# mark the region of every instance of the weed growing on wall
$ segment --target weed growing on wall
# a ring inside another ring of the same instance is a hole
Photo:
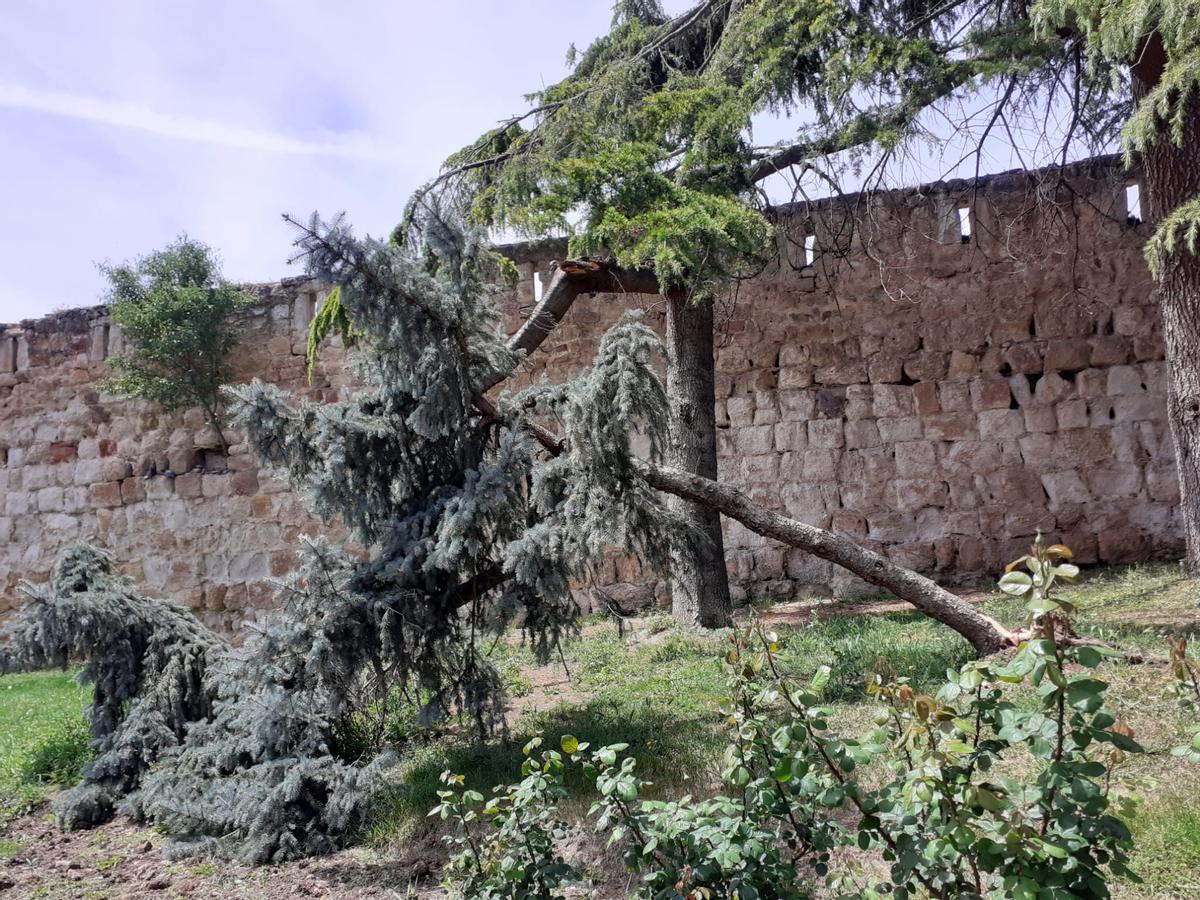
[[[215,255],[206,245],[182,236],[174,243],[135,262],[101,268],[110,283],[109,310],[113,321],[121,327],[131,347],[109,360],[116,373],[104,384],[108,390],[148,399],[168,411],[199,406],[224,445],[223,425],[225,400],[221,388],[233,378],[227,357],[237,343],[236,313],[252,304],[251,298],[221,275]]]

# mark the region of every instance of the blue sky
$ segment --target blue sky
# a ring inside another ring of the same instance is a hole
[[[289,274],[290,234],[279,213],[346,210],[358,230],[385,234],[395,223],[410,191],[433,174],[442,158],[506,115],[523,109],[522,94],[563,76],[566,48],[606,31],[611,16],[610,0],[444,0],[438,1],[204,0],[0,0],[0,299],[0,323],[102,301],[104,286],[95,263],[125,260],[155,249],[184,231],[218,249],[228,276],[241,280],[269,280]],[[679,1],[666,4],[671,12],[687,6]]]
[[[435,173],[441,160],[500,119],[524,108],[523,94],[563,77],[568,44],[583,46],[609,27],[612,0],[388,0],[204,0],[0,0],[0,323],[103,301],[104,284],[95,264],[127,260],[162,246],[183,232],[218,249],[227,275],[236,280],[271,280],[298,272],[287,265],[292,234],[279,214],[346,211],[359,232],[388,233],[412,190]],[[901,185],[974,170],[962,164],[961,145],[951,145],[894,167],[888,181]],[[1030,153],[1017,158],[1007,144],[994,138],[983,171],[1047,161]],[[762,143],[785,138],[794,123],[758,121],[756,139]],[[669,14],[687,9],[688,0],[666,0]]]

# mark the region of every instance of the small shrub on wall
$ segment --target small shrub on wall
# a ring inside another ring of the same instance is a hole
[[[107,390],[148,399],[167,411],[198,406],[224,443],[222,387],[232,379],[227,357],[237,343],[235,314],[251,305],[251,298],[222,276],[214,252],[203,244],[183,236],[174,243],[135,262],[101,268],[111,287],[108,302],[113,321],[121,327],[132,347],[109,360],[116,374],[105,382]]]

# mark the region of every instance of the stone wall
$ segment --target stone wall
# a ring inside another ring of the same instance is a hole
[[[298,536],[318,531],[297,496],[259,467],[245,444],[232,443],[227,457],[197,411],[166,415],[147,402],[105,395],[97,383],[108,373],[105,358],[121,350],[122,336],[102,307],[72,310],[0,329],[0,614],[19,602],[17,580],[44,581],[59,547],[84,538],[112,551],[123,570],[152,594],[185,602],[211,627],[230,631],[274,601],[269,578],[289,571],[295,562]],[[246,286],[261,301],[243,320],[244,337],[233,359],[239,381],[257,376],[319,399],[333,399],[342,384],[340,351],[329,353],[310,386],[305,377],[306,330],[320,295],[320,287],[299,278],[275,284]]]
[[[722,475],[774,509],[853,536],[914,568],[959,580],[987,575],[1021,552],[1038,528],[1072,545],[1082,561],[1117,562],[1178,555],[1181,543],[1171,445],[1166,427],[1162,343],[1152,282],[1140,254],[1147,230],[1128,218],[1125,177],[1113,160],[1096,160],[1060,173],[1013,174],[897,192],[793,205],[779,212],[779,253],[720,306],[717,407]],[[298,535],[318,530],[296,496],[262,470],[241,443],[223,459],[196,414],[163,415],[144,403],[103,395],[96,385],[122,338],[101,307],[0,328],[0,612],[17,602],[17,578],[44,579],[57,548],[83,537],[107,546],[150,593],[186,601],[212,626],[228,629],[272,603],[268,578],[292,567]],[[260,377],[321,399],[346,389],[339,351],[327,354],[311,386],[304,377],[304,335],[321,289],[296,279],[253,287],[263,301],[248,318],[236,361],[239,378]],[[803,553],[783,549],[727,521],[727,556],[737,593],[750,596],[860,591],[864,585]],[[598,335],[629,306],[642,306],[652,324],[662,325],[656,298],[602,295],[578,300],[566,321],[524,368],[518,381],[564,377],[590,360]],[[507,248],[525,275],[504,305],[510,330],[528,312],[563,248],[549,244]],[[656,588],[632,561],[615,559],[602,581],[623,586],[627,597],[647,599]]]
[[[1039,529],[1072,545],[1082,563],[1174,558],[1182,552],[1172,445],[1166,424],[1163,346],[1154,286],[1141,254],[1148,230],[1127,205],[1131,179],[1114,158],[1082,162],[1063,172],[1013,173],[898,192],[797,204],[780,211],[778,258],[740,285],[734,302],[721,306],[717,386],[720,474],[761,503],[805,521],[852,536],[909,566],[954,582],[986,577],[1023,552]],[[796,592],[866,591],[866,586],[821,560],[761,538],[734,522],[726,522],[726,554],[737,595],[787,597]],[[663,312],[653,298],[604,295],[577,301],[568,320],[526,368],[524,379],[560,378],[592,355],[597,335],[631,305],[641,305],[658,328]],[[513,249],[526,277],[506,310],[511,329],[533,303],[532,273],[547,284],[558,246]]]

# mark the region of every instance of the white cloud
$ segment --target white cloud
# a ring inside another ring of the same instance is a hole
[[[37,112],[146,132],[164,137],[231,148],[274,154],[322,156],[381,161],[395,158],[397,152],[364,135],[336,135],[319,140],[305,139],[213,120],[157,111],[136,103],[109,100],[69,93],[36,89],[16,84],[0,83],[0,107]]]

